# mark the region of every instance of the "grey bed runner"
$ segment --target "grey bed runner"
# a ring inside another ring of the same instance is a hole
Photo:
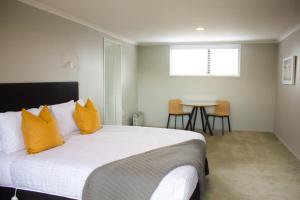
[[[198,140],[190,140],[185,142],[157,149],[123,159],[107,164],[96,169],[90,174],[85,183],[82,196],[82,200],[149,200],[162,179],[172,170],[179,166],[188,165],[192,165],[197,169],[200,188],[200,194],[202,197],[205,181],[205,159],[206,153],[205,142]]]

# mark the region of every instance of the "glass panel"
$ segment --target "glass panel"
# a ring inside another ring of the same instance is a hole
[[[170,67],[170,75],[179,75],[184,76],[205,75],[207,74],[208,58],[208,50],[206,49],[171,49],[170,54]]]

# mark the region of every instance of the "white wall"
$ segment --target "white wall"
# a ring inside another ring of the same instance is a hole
[[[54,15],[29,6],[14,0],[1,0],[0,5],[0,82],[36,82],[59,81],[79,81],[79,91],[81,99],[89,97],[93,99],[98,107],[103,111],[103,37],[110,37],[101,33],[89,28]],[[135,84],[136,80],[131,80],[136,78],[136,47],[128,44],[122,43],[124,56],[124,76],[128,79],[124,87],[127,101],[136,102],[136,90],[134,88],[126,88],[132,84],[129,83]],[[78,59],[78,66],[77,70],[71,70],[63,67],[67,58],[74,58]],[[137,105],[127,104],[123,104],[127,107],[125,116],[128,117],[133,112],[137,110]]]
[[[277,93],[276,114],[275,133],[280,139],[297,157],[300,161],[300,123],[299,125],[300,119],[300,74],[299,70],[300,64],[300,30],[298,30],[280,43],[279,48],[279,55],[277,72]],[[297,56],[296,79],[296,85],[281,85],[282,63],[282,59],[290,56]]]
[[[241,77],[237,78],[227,77],[169,77],[169,46],[143,46],[139,47],[138,62],[138,94],[139,108],[145,115],[145,122],[147,126],[157,126],[161,127],[166,126],[167,118],[167,101],[172,98],[183,98],[189,96],[194,96],[224,99],[228,99],[231,103],[232,128],[236,130],[273,131],[274,123],[275,94],[276,80],[277,50],[277,44],[243,44],[241,47]],[[220,123],[218,123],[216,128],[220,127]]]

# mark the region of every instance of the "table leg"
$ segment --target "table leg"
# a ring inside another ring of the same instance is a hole
[[[206,123],[205,127],[207,124],[209,131],[209,132],[212,137],[213,133],[210,125],[209,119],[208,121],[208,117],[204,106],[203,109],[203,113],[205,117]]]
[[[205,118],[203,110],[203,107],[200,107],[201,119],[203,131],[206,132],[206,122],[204,123]]]
[[[193,132],[195,129],[196,119],[197,117],[198,107],[196,107],[194,118],[194,122],[192,130]]]
[[[190,129],[188,128],[191,127],[190,130],[192,130],[192,119],[195,111],[195,107],[193,107],[191,114],[189,117],[188,123],[187,124],[185,130],[186,130]]]

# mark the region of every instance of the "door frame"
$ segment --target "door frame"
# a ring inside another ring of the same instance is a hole
[[[105,83],[106,81],[106,73],[105,56],[105,42],[108,42],[113,43],[119,46],[120,48],[120,71],[121,75],[120,79],[121,83],[121,93],[120,97],[121,105],[120,121],[120,125],[124,124],[123,123],[123,85],[123,54],[122,43],[117,41],[116,40],[105,37],[103,37],[103,124],[105,124],[105,120],[106,108],[105,110],[106,104],[106,96],[105,98],[106,87]],[[117,120],[118,122],[118,119]]]

